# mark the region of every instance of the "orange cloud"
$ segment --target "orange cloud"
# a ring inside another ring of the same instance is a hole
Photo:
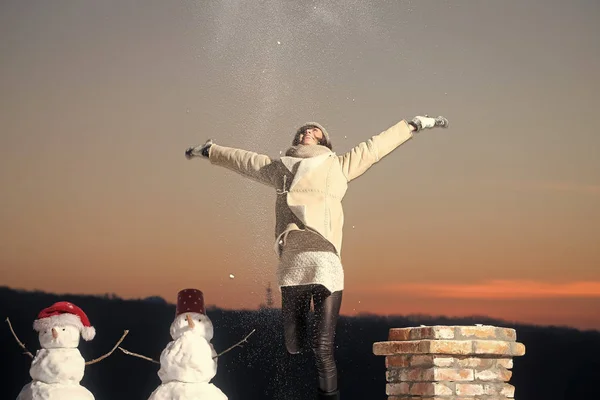
[[[600,282],[591,281],[556,283],[549,283],[533,281],[515,280],[494,280],[488,282],[465,284],[421,283],[407,283],[383,285],[370,288],[356,288],[357,291],[387,293],[400,293],[404,295],[441,298],[468,299],[529,299],[552,298],[600,298]]]

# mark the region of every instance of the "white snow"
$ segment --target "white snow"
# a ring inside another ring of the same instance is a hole
[[[42,349],[38,350],[31,364],[30,371],[32,382],[24,386],[16,400],[94,400],[94,396],[84,387],[79,384],[84,375],[85,361],[77,348],[80,338],[80,334],[77,327],[70,325],[58,325],[39,333],[39,339]]]
[[[236,277],[232,274],[229,275],[230,279],[234,279]]]
[[[38,350],[30,368],[30,375],[34,381],[40,381],[48,384],[53,383],[79,383],[84,376],[85,362],[78,349],[42,349]]]
[[[40,331],[38,336],[41,347],[46,349],[57,348],[77,348],[80,340],[80,333],[78,328],[72,325],[58,325],[48,330]],[[54,338],[52,330],[54,330],[55,338]]]
[[[49,384],[37,381],[33,381],[23,387],[16,400],[94,400],[94,397],[90,391],[84,387],[78,384],[65,384],[61,383]]]
[[[177,339],[187,332],[191,332],[195,335],[204,338],[209,341],[212,340],[214,333],[212,322],[209,317],[203,314],[190,312],[182,314],[176,317],[170,327],[170,333],[173,340]],[[193,329],[189,324],[187,320],[188,315],[190,316],[194,324]]]
[[[149,400],[228,400],[227,396],[218,388],[214,385],[209,383],[193,383],[177,382],[169,382],[161,385],[153,392],[149,398]]]
[[[191,332],[185,332],[182,336],[175,340],[168,343],[166,347],[161,354],[160,361],[161,367],[158,373],[159,377],[163,383],[174,381],[203,383],[207,383],[216,375],[217,369],[217,360],[212,358],[217,355],[211,343],[200,335],[195,335]]]
[[[212,322],[206,315],[197,313],[183,313],[176,317],[169,330],[174,341],[169,342],[161,354],[160,361],[161,367],[158,373],[162,383],[151,395],[149,400],[227,400],[227,396],[218,388],[209,382],[217,374],[217,354],[213,346],[210,342],[214,333]]]

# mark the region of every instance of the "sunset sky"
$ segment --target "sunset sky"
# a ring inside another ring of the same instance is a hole
[[[421,132],[351,184],[343,204],[346,220],[342,257],[346,276],[342,314],[368,313],[384,314],[479,315],[526,323],[566,325],[584,329],[600,329],[600,24],[600,2],[589,0],[461,0],[207,1],[117,0],[89,1],[33,1],[3,0],[0,11],[0,286],[60,293],[115,294],[127,299],[158,295],[173,303],[180,288],[201,288],[208,304],[234,309],[254,309],[264,300],[266,284],[275,284],[274,221],[274,191],[200,159],[186,161],[183,150],[211,138],[219,144],[261,152],[275,158],[290,145],[294,130],[305,121],[318,121],[328,129],[338,155],[403,119],[424,113],[449,117],[450,129]]]

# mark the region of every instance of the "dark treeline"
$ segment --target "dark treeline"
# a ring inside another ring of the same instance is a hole
[[[600,378],[600,332],[557,327],[542,327],[512,324],[483,317],[452,318],[420,316],[404,317],[386,317],[366,315],[358,317],[342,317],[338,323],[336,357],[338,363],[341,395],[344,400],[386,400],[384,357],[372,355],[372,343],[386,340],[389,328],[425,325],[469,325],[481,323],[517,329],[517,340],[526,345],[526,356],[514,358],[513,376],[510,381],[516,388],[515,398],[519,400],[552,400],[598,398],[597,383]],[[217,375],[213,381],[230,399],[300,400],[314,398],[315,381],[312,354],[287,356],[283,344],[279,309],[265,309],[257,311],[234,311],[209,308],[207,312],[215,327],[214,345],[218,353],[239,341],[252,330],[257,330],[243,347],[238,347],[220,357]],[[141,300],[124,300],[112,295],[102,296],[59,295],[0,288],[0,307],[3,319],[9,318],[18,336],[33,354],[39,347],[37,335],[31,326],[39,311],[57,301],[72,301],[84,310],[97,330],[96,338],[90,342],[81,341],[79,348],[85,360],[91,360],[109,351],[127,328],[130,332],[122,344],[125,349],[159,360],[162,351],[170,340],[169,327],[174,318],[175,306],[155,297]],[[145,400],[160,383],[157,373],[159,366],[145,360],[125,355],[117,350],[113,355],[97,364],[87,366],[82,384],[92,392],[97,400]],[[1,385],[8,392],[2,394],[1,399],[15,399],[22,387],[30,381],[29,370],[31,359],[24,355],[10,332],[7,323],[0,331]]]

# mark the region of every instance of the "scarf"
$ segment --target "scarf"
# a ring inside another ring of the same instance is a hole
[[[320,145],[298,145],[290,147],[286,152],[285,156],[301,158],[309,158],[333,152],[327,147]]]

